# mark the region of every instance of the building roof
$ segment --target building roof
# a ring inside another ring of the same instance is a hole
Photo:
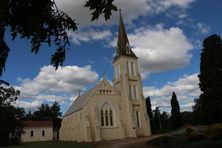
[[[88,99],[92,96],[99,86],[103,83],[109,83],[107,84],[112,85],[106,80],[105,76],[102,81],[101,81],[94,87],[87,91],[82,95],[78,96],[76,99],[68,109],[63,116],[67,116],[81,109],[82,109],[82,106],[83,108],[85,101],[86,103]]]
[[[118,39],[117,45],[116,49],[117,47],[117,52],[114,58],[114,61],[119,57],[123,55],[126,56],[132,57],[134,58],[138,58],[132,50],[130,46],[129,42],[125,28],[125,27],[122,17],[121,12],[120,14],[119,26]]]
[[[53,127],[53,125],[52,121],[37,121],[29,120],[27,121],[23,121],[24,127]]]
[[[71,114],[81,109],[84,103],[94,91],[96,88],[97,87],[95,87],[91,89],[86,92],[82,95],[78,96],[76,99],[65,113],[63,116],[66,116]]]

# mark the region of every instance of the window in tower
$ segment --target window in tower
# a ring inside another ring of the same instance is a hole
[[[120,64],[117,65],[118,79],[120,76],[120,72],[121,74],[120,69]]]
[[[129,54],[130,54],[130,47],[128,43],[126,45],[126,53]]]
[[[137,90],[136,85],[133,85],[133,98],[137,100],[138,99],[137,96]]]
[[[136,111],[136,117],[137,127],[140,127],[140,116],[139,111]]]
[[[130,65],[130,62],[127,61],[127,71],[129,76],[132,76],[132,69]]]
[[[135,65],[132,61],[131,63],[132,75],[132,76],[136,76],[135,73]]]

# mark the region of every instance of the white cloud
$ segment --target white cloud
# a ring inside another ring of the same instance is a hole
[[[90,29],[86,30],[81,30],[74,32],[69,32],[68,34],[72,43],[80,45],[82,41],[83,42],[88,42],[100,40],[106,40],[106,39],[108,40],[111,36],[112,35],[110,30],[101,30]]]
[[[196,27],[200,33],[201,34],[205,35],[209,33],[210,31],[210,27],[207,25],[203,23],[199,23],[201,22],[197,23],[197,26]]]
[[[35,107],[44,101],[52,102],[55,101],[62,103],[65,101],[69,101],[70,97],[74,94],[78,93],[79,90],[84,90],[86,85],[89,84],[96,82],[98,79],[98,75],[94,70],[93,72],[90,65],[84,67],[72,66],[68,66],[60,67],[55,71],[54,67],[52,66],[46,66],[42,67],[40,71],[36,77],[32,79],[24,79],[18,78],[21,82],[21,86],[16,86],[15,88],[20,90],[21,92],[20,98],[18,99],[17,104],[20,106],[24,105],[24,107]],[[24,100],[27,99],[32,99],[32,101],[28,100]]]
[[[142,16],[152,15],[157,13],[161,13],[173,7],[175,7],[181,9],[186,9],[195,1],[193,0],[135,0],[114,0],[114,3],[117,7],[122,9],[122,11],[126,23],[132,23],[133,20],[137,19]],[[62,10],[72,17],[74,19],[75,19],[80,26],[98,25],[105,24],[116,24],[116,23],[118,19],[118,13],[113,12],[115,13],[112,15],[112,19],[107,22],[104,21],[104,18],[100,18],[98,21],[92,22],[91,21],[91,11],[87,8],[83,7],[86,1],[87,0],[56,0],[56,1],[58,8]]]
[[[128,35],[129,39],[134,52],[139,58],[140,65],[140,69],[142,73],[143,78],[145,78],[149,73],[156,72],[164,71],[179,68],[181,68],[185,66],[189,63],[192,56],[189,52],[193,49],[193,45],[188,40],[181,29],[177,27],[172,27],[168,29],[166,29],[161,25],[157,25],[153,28],[149,27],[142,27],[134,31],[136,32],[129,34]],[[116,41],[111,42],[113,43],[109,43],[113,46],[115,45]]]
[[[160,106],[161,110],[170,111],[171,107],[170,106],[170,101],[172,94],[173,91],[175,91],[178,100],[180,104],[181,111],[187,110],[191,110],[193,105],[194,105],[194,99],[199,97],[200,93],[201,93],[199,87],[199,80],[196,73],[191,75],[185,75],[181,78],[174,82],[169,82],[164,86],[162,88],[150,87],[144,87],[143,89],[145,97],[150,96],[151,98],[152,107],[154,108],[158,106]]]

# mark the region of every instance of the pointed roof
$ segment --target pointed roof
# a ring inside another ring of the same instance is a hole
[[[121,11],[120,13],[119,28],[118,37],[117,48],[117,52],[115,57],[114,60],[123,55],[132,57],[137,58],[137,57],[133,51],[132,50],[130,46],[129,42],[125,28],[125,26],[122,18]]]
[[[84,106],[85,104],[97,90],[99,88],[105,83],[111,86],[112,86],[106,78],[104,77],[102,81],[101,81],[94,87],[87,91],[83,94],[78,96],[76,99],[68,109],[63,116],[64,117],[69,115],[77,111],[81,110]]]

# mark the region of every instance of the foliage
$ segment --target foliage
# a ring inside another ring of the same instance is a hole
[[[181,123],[182,125],[191,124],[193,123],[193,112],[188,111],[185,111],[181,112]]]
[[[114,4],[113,6],[113,1],[115,0],[88,0],[85,5],[85,7],[89,7],[90,10],[92,10],[94,11],[90,14],[92,14],[92,18],[91,20],[93,21],[98,19],[101,14],[104,14],[104,16],[106,20],[110,19],[111,14],[112,16],[112,11],[117,11],[117,8]]]
[[[70,142],[56,141],[47,141],[43,142],[29,142],[23,143],[19,145],[15,146],[11,146],[10,148],[41,148],[39,147],[44,148],[89,148],[93,147],[92,144],[86,143],[79,143],[68,141]]]
[[[147,97],[146,100],[146,105],[147,113],[150,119],[151,129],[153,128],[152,124],[152,120],[153,116],[152,111],[150,99],[150,97]]]
[[[214,125],[210,125],[208,126],[206,132],[208,136],[209,134],[210,139],[215,140],[222,140],[222,125],[220,124],[212,124]]]
[[[47,105],[49,104],[43,104],[45,103],[41,104],[41,105],[37,110],[33,112],[33,115],[30,111],[27,115],[26,118],[28,120],[32,119],[30,120],[51,120],[53,122],[53,126],[54,128],[58,128],[59,129],[61,125],[61,121],[60,116],[61,118],[62,112],[60,110],[60,105],[55,101],[52,105],[52,106]]]
[[[156,107],[154,111],[152,112],[154,112],[153,121],[153,126],[154,130],[157,129],[161,129],[162,127],[160,116],[160,112],[158,107]]]
[[[162,135],[164,136],[160,136],[156,138],[150,140],[146,142],[146,145],[155,146],[160,146],[170,142],[172,139],[172,137],[167,135]]]
[[[186,140],[188,142],[198,141],[207,140],[208,138],[209,137],[205,134],[201,132],[198,132],[195,131],[191,132],[187,135]]]
[[[174,129],[178,129],[181,125],[181,119],[180,108],[179,103],[177,99],[177,97],[175,93],[176,92],[173,92],[171,102],[171,116],[172,128]]]
[[[19,35],[20,38],[30,40],[32,45],[31,51],[36,54],[39,50],[41,45],[45,43],[50,47],[53,43],[56,47],[55,51],[51,58],[51,63],[56,69],[61,65],[65,59],[65,52],[69,43],[68,35],[67,33],[69,30],[74,31],[77,29],[77,25],[75,21],[62,11],[58,9],[56,5],[54,0],[19,0],[21,1],[13,0],[1,0],[0,3],[0,76],[5,67],[5,63],[7,59],[10,49],[4,39],[6,33],[6,29],[10,30],[13,41]],[[114,9],[116,12],[117,8],[112,4],[114,0],[87,0],[85,7],[90,7],[90,10],[95,10],[92,14],[92,20],[98,19],[101,14],[104,14],[105,20],[109,19]]]
[[[18,129],[22,130],[22,126],[20,120],[21,119],[24,117],[24,109],[18,108],[16,108],[10,104],[14,102],[15,102],[20,93],[20,92],[9,85],[10,84],[1,80],[0,83],[0,134],[1,132],[0,137],[1,140],[0,145],[5,145],[12,144],[15,142],[19,142],[19,139],[16,134],[16,129]]]
[[[205,123],[209,123],[222,122],[222,69],[222,43],[221,39],[218,35],[214,34],[206,38],[203,42],[203,47],[201,55],[200,72],[198,76],[200,81],[199,85],[202,92],[204,92],[200,95],[198,103],[197,101],[195,106],[198,106],[202,112],[203,116],[205,120]]]

